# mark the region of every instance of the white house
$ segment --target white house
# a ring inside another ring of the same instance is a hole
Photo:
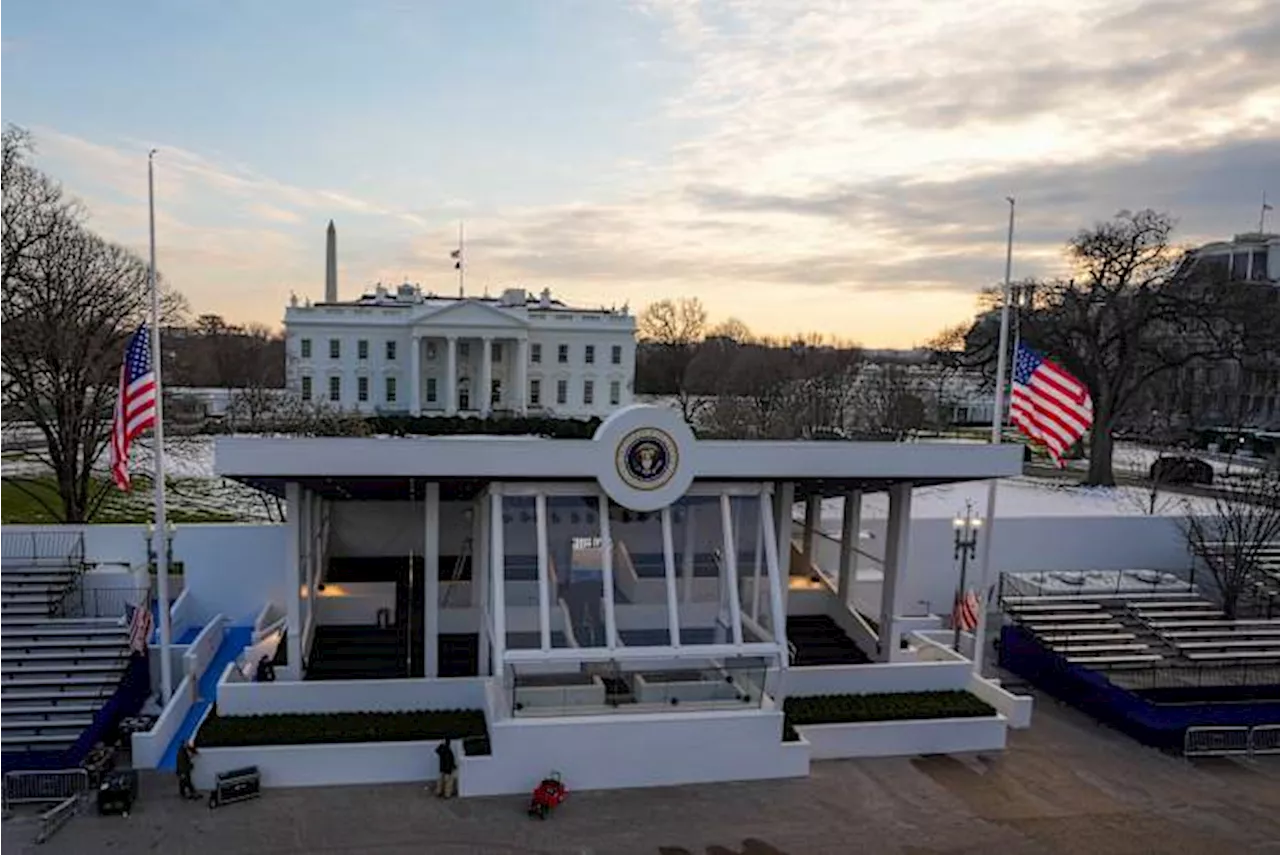
[[[507,289],[498,297],[449,297],[423,292],[419,286],[406,283],[393,290],[379,286],[354,301],[337,301],[335,239],[331,228],[325,302],[300,305],[294,299],[285,314],[287,385],[304,399],[359,412],[404,412],[427,415],[486,414],[499,411],[521,414],[540,413],[577,417],[603,416],[632,402],[635,361],[635,320],[628,310],[571,307],[553,298],[548,288],[536,296],[517,288]]]

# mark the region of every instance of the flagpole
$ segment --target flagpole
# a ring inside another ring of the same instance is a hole
[[[1014,197],[1006,197],[1009,204],[1009,216],[1005,271],[1002,293],[1001,323],[998,348],[995,396],[991,440],[996,445],[1001,444],[1004,419],[1005,382],[1007,373],[1011,292],[1011,272],[1016,203]],[[990,613],[995,609],[988,591],[998,484],[998,479],[991,479],[988,484],[986,524],[983,528],[978,609],[978,623],[976,628],[972,661],[974,674],[981,675]]]
[[[171,639],[168,580],[168,538],[165,495],[165,460],[164,462],[161,327],[160,302],[156,269],[156,251],[153,159],[156,152],[153,148],[148,155],[148,186],[150,261],[149,279],[151,302],[151,339],[152,367],[155,379],[154,472],[155,506],[154,512],[155,524],[152,547],[156,560],[159,629],[160,633],[162,700],[166,706],[171,697],[173,677],[170,653]]]
[[[465,274],[464,231],[464,223],[460,220],[459,224],[458,253],[457,265],[459,280],[459,299],[463,298],[465,294],[464,280]]]

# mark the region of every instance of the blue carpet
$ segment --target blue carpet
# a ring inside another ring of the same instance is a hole
[[[190,738],[206,711],[216,698],[216,685],[228,663],[233,661],[252,639],[252,627],[227,627],[221,645],[200,680],[199,700],[192,706],[167,749],[158,768],[173,771],[176,767],[176,756],[179,745]]]

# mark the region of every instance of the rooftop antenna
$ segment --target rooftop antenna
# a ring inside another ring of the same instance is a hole
[[[1273,211],[1273,206],[1267,202],[1267,197],[1265,189],[1262,193],[1262,199],[1258,231],[1260,235],[1266,233],[1265,225],[1268,212]]]

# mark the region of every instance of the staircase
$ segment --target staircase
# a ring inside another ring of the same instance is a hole
[[[324,625],[316,627],[305,680],[395,679],[408,677],[408,672],[400,632],[396,627],[384,628],[361,625]]]
[[[440,677],[467,677],[479,675],[479,638],[476,633],[468,634],[440,634],[438,644],[438,673]]]
[[[0,746],[5,754],[27,752],[58,752],[70,748],[93,721],[95,714],[114,693],[129,662],[128,629],[121,618],[50,619],[49,612],[78,577],[75,567],[14,566],[10,561],[0,573],[0,707]]]
[[[871,661],[828,615],[791,615],[787,621],[787,638],[796,651],[792,667],[832,665],[865,664]]]

